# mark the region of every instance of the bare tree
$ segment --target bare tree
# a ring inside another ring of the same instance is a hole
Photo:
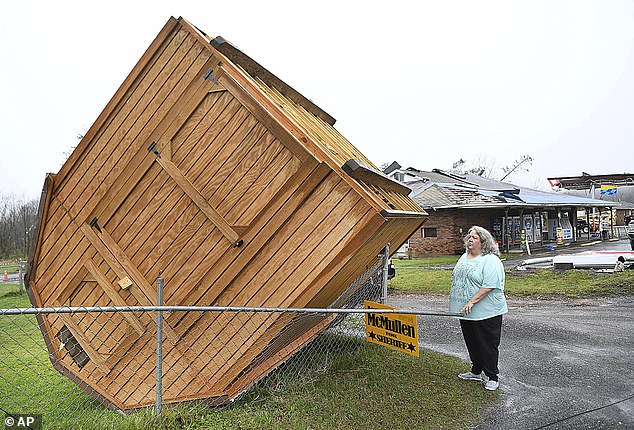
[[[467,161],[462,158],[458,159],[460,160],[455,161],[452,165],[451,169],[448,170],[450,173],[461,174],[465,173],[464,169],[466,162]]]
[[[501,179],[501,181],[520,170],[528,171],[529,167],[528,166],[532,165],[533,159],[530,155],[522,155],[519,159],[515,160],[510,166],[506,166],[502,168],[502,169],[505,174]]]
[[[471,167],[467,167],[468,165],[467,161],[462,158],[452,164],[452,168],[448,172],[459,174],[474,174],[492,179],[496,179],[495,171],[499,171],[501,169],[495,169],[495,160],[490,158],[485,155],[481,155],[476,159],[475,163],[470,163]],[[506,166],[501,168],[503,175],[499,180],[502,181],[513,174],[523,170],[528,171],[534,159],[529,155],[524,155],[513,162],[510,166]]]
[[[467,167],[468,165],[467,160],[461,158],[452,164],[452,168],[448,171],[457,174],[473,174],[489,178],[491,178],[493,174],[495,164],[495,160],[489,158],[488,156],[479,154],[474,163],[469,163],[472,167]]]
[[[37,213],[38,204],[37,200],[27,200],[23,198],[18,198],[12,194],[2,194],[0,197],[0,257],[4,258],[13,257],[27,257],[32,239]]]

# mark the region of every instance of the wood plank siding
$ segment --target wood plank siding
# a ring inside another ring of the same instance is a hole
[[[407,189],[380,176],[375,166],[332,126],[336,120],[222,38],[212,40],[183,19],[170,19],[57,174],[47,176],[38,214],[38,223],[27,278],[30,298],[34,306],[127,306],[156,304],[156,279],[160,272],[165,281],[163,302],[168,305],[202,305],[275,307],[325,307],[332,305],[346,287],[366,270],[389,241],[394,250],[419,227],[425,214],[407,195]],[[167,403],[207,398],[228,402],[325,330],[332,317],[304,317],[292,314],[269,314],[174,312],[165,315],[164,398]],[[147,313],[40,315],[41,328],[54,366],[109,407],[129,410],[152,404],[154,397],[154,364],[155,315]],[[346,172],[352,161],[363,168],[363,175]]]

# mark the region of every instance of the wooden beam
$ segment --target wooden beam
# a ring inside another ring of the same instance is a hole
[[[87,224],[82,224],[80,228],[86,237],[101,256],[116,274],[121,278],[129,276],[138,288],[131,287],[130,291],[141,305],[151,306],[157,304],[152,301],[156,296],[156,293],[153,288],[132,262],[102,226],[99,234],[95,233],[92,227]],[[168,326],[163,327],[166,336],[175,344],[180,341],[180,337]]]
[[[421,218],[419,219],[426,218],[428,215],[424,212],[414,212],[398,210],[382,210],[380,214],[386,219],[405,218]]]
[[[148,147],[151,142],[156,142],[156,147],[163,157],[171,160],[171,141],[182,125],[198,107],[210,89],[218,86],[209,81],[202,78],[201,74],[210,67],[217,65],[218,61],[215,57],[211,57],[197,73],[196,78],[192,80],[179,98],[166,114],[147,141],[139,145],[136,152],[112,184],[104,196],[97,204],[90,218],[97,216],[103,225],[105,225],[138,183],[139,183],[152,165],[152,159],[147,157]]]
[[[283,94],[303,107],[312,114],[320,118],[331,126],[335,124],[336,120],[330,115],[272,73],[220,36],[210,41],[211,45],[222,53],[234,63],[240,65],[253,77],[259,77],[268,85],[277,89]]]
[[[90,225],[82,224],[81,229],[85,236],[118,277],[122,278],[129,275],[137,288],[131,287],[129,292],[134,295],[140,305],[149,306],[156,304],[152,300],[157,296],[152,287],[142,275],[138,271],[129,259],[102,227],[100,234],[95,233]]]
[[[36,220],[35,230],[32,239],[28,259],[28,264],[25,279],[25,283],[28,289],[30,286],[30,280],[36,279],[36,270],[40,255],[41,247],[42,247],[44,227],[48,219],[49,210],[52,198],[52,193],[55,175],[49,174],[46,176],[38,208],[38,212]],[[37,303],[31,303],[36,306],[41,305]]]
[[[137,332],[138,336],[135,336],[132,326],[127,326],[125,335],[122,340],[115,348],[111,353],[106,360],[106,365],[109,370],[109,373],[111,373],[119,362],[130,350],[135,343],[140,339],[141,339],[142,335]]]
[[[161,157],[157,157],[156,160],[163,169],[191,199],[194,203],[220,231],[226,239],[230,241],[236,247],[243,245],[239,235],[217,211],[217,210],[210,206],[206,199],[200,193],[195,187],[173,163]]]
[[[90,274],[92,274],[97,282],[112,301],[115,306],[120,306],[122,307],[129,306],[121,296],[116,289],[110,282],[92,259],[89,259],[84,262],[84,266]],[[139,335],[143,335],[147,330],[145,326],[130,312],[122,312],[122,315],[130,325]]]
[[[80,345],[96,366],[107,374],[109,369],[106,366],[106,359],[95,349],[91,345],[84,335],[82,330],[75,321],[71,314],[59,313],[58,315]],[[57,301],[52,304],[56,307],[60,308],[63,306]]]
[[[219,74],[219,81],[230,93],[292,153],[304,163],[309,163],[311,158],[316,158],[304,147],[310,143],[302,132],[298,131],[294,134],[290,131],[259,101],[253,96],[245,86],[249,84],[249,81],[240,82],[229,72],[224,69],[230,65],[226,64],[219,67],[222,74]],[[251,84],[251,91],[260,91],[252,82]]]
[[[400,194],[409,195],[411,189],[399,182],[365,165],[359,161],[354,159],[349,159],[342,167],[345,172],[352,177],[358,180],[390,190]]]

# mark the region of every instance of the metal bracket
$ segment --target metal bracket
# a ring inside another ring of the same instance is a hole
[[[204,77],[204,80],[208,80],[207,79],[211,81],[215,84],[216,84],[220,83],[218,81],[213,74],[213,68],[211,68],[205,73]]]
[[[154,153],[157,157],[157,158],[161,158],[161,156],[158,150],[157,149],[157,145],[155,141],[153,141],[151,145],[148,148],[148,152],[150,152]]]
[[[89,224],[89,225],[97,230],[101,233],[102,233],[102,231],[98,223],[98,221],[97,217],[94,217]]]

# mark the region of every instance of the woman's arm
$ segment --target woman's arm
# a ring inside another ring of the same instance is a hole
[[[476,294],[472,297],[460,311],[461,312],[465,313],[465,315],[469,315],[469,313],[474,305],[485,297],[493,288],[480,288]]]

